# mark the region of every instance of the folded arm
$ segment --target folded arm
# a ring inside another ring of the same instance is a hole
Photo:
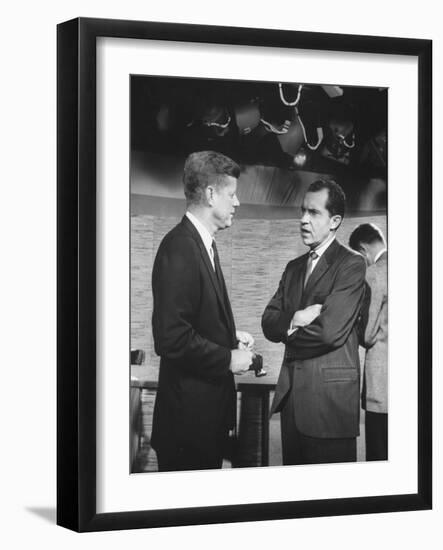
[[[291,349],[291,354],[298,359],[305,359],[320,356],[340,347],[345,343],[356,323],[364,293],[364,284],[366,267],[363,258],[353,256],[338,270],[333,288],[323,305],[320,315],[310,324],[300,328],[286,339],[286,343]]]
[[[293,309],[284,309],[284,302],[283,298],[284,294],[284,290],[287,283],[288,273],[288,269],[286,268],[283,274],[276,292],[268,304],[262,316],[262,329],[264,334],[267,339],[273,342],[284,342],[287,336],[295,310]]]

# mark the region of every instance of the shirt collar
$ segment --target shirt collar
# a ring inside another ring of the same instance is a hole
[[[198,218],[187,210],[186,215],[187,217],[196,228],[205,246],[208,251],[208,253],[212,246],[213,238],[206,227],[197,219]]]
[[[374,263],[376,263],[380,257],[381,257],[383,253],[387,251],[387,248],[383,248],[383,249],[379,251],[376,255],[374,259]]]
[[[334,234],[330,237],[324,242],[316,248],[313,249],[318,256],[319,257],[321,257],[327,249],[332,243],[335,239],[335,234]]]

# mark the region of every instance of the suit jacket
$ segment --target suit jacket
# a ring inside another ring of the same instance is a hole
[[[289,263],[284,272],[277,291],[266,308],[262,317],[263,332],[270,341],[285,343],[285,353],[275,393],[271,411],[278,412],[284,406],[286,399],[293,399],[296,427],[305,435],[321,438],[336,438],[353,437],[359,434],[359,384],[360,376],[357,327],[356,323],[363,297],[366,265],[362,256],[343,246],[334,240],[320,258],[305,287],[304,283],[308,254],[299,257]],[[296,311],[316,303],[322,304],[321,314],[309,325],[300,329],[288,336],[287,332],[293,315]]]
[[[161,357],[158,388],[154,409],[151,445],[156,449],[179,450],[185,441],[204,456],[212,456],[217,447],[217,439],[235,424],[236,392],[232,373],[229,369],[232,349],[236,347],[235,325],[224,281],[221,288],[199,233],[186,216],[165,236],[157,252],[152,273],[153,309],[152,325],[155,351]]]
[[[366,278],[370,291],[370,298],[366,324],[364,332],[364,340],[363,344],[366,349],[364,376],[364,389],[362,397],[363,407],[368,411],[387,414],[388,374],[388,290],[387,285],[388,273],[388,255],[385,251],[375,263],[367,268]]]

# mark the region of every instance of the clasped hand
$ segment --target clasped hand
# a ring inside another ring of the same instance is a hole
[[[236,333],[236,337],[239,342],[239,350],[240,349],[248,349],[252,351],[254,344],[254,339],[251,334],[245,331],[241,331],[237,330]],[[242,346],[240,346],[241,343]]]
[[[248,371],[251,364],[252,364],[254,339],[248,332],[242,331],[236,331],[236,335],[238,342],[238,349],[231,350],[231,358],[230,369],[235,375],[240,375]]]

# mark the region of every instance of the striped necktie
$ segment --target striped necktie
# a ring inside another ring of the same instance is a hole
[[[304,284],[304,287],[306,287],[309,278],[312,273],[314,260],[318,259],[319,255],[313,250],[312,249],[309,253],[306,269]]]

